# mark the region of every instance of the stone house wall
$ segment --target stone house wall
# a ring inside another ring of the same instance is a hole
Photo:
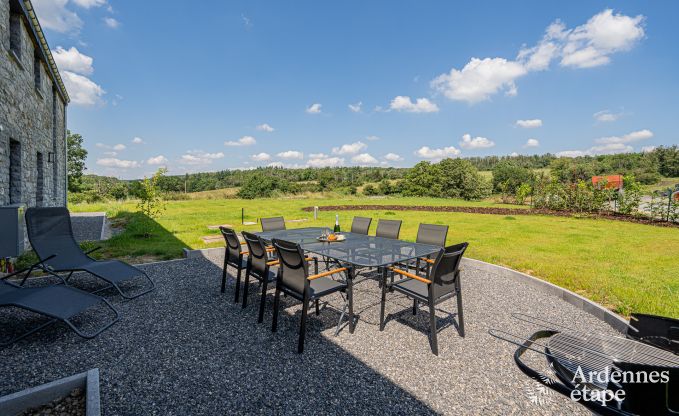
[[[49,74],[47,64],[37,57],[35,52],[40,46],[31,38],[29,22],[21,14],[11,13],[11,3],[17,0],[0,0],[0,206],[16,203],[22,203],[28,206],[64,206],[66,202],[66,139],[65,135],[66,105]],[[18,53],[10,49],[10,36],[19,41]],[[11,19],[20,22],[10,34]],[[11,149],[20,149],[20,154],[11,155]],[[17,186],[10,186],[11,178]]]

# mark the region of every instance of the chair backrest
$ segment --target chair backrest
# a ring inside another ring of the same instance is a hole
[[[402,222],[401,220],[391,220],[379,219],[376,231],[376,236],[385,238],[398,239]]]
[[[84,254],[74,237],[71,224],[70,213],[66,207],[32,207],[27,209],[25,217],[29,240],[38,257],[42,259],[54,255],[56,256],[45,263],[58,270],[71,267],[78,264],[82,264],[92,261],[88,256]]]
[[[458,288],[459,270],[459,264],[469,244],[465,242],[455,245],[449,246],[439,252],[430,273],[430,280],[432,280],[432,293],[435,299],[439,297],[454,291]]]
[[[243,251],[242,246],[235,230],[226,227],[220,226],[219,228],[222,235],[225,240],[226,246],[226,256],[227,262],[240,267],[240,263],[242,258],[241,252]]]
[[[351,232],[354,233],[367,235],[371,224],[372,218],[366,217],[354,217],[352,223],[351,228]]]
[[[261,276],[264,276],[267,271],[267,262],[269,261],[266,249],[266,246],[260,237],[251,233],[243,231],[242,235],[247,245],[249,254],[248,255],[248,264],[250,267],[251,272],[256,273]]]
[[[272,231],[285,230],[286,228],[284,217],[281,216],[279,217],[262,218],[260,219],[262,230],[263,232]]]
[[[446,240],[449,226],[443,225],[425,224],[421,223],[419,226],[417,235],[416,240],[417,243],[433,245],[444,247]]]
[[[273,239],[272,244],[276,250],[279,261],[280,260],[278,277],[280,284],[288,289],[298,293],[300,297],[304,295],[307,282],[308,272],[308,264],[305,260],[304,252],[298,244],[283,240]]]

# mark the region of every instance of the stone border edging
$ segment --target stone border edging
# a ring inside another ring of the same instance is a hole
[[[463,264],[469,265],[481,270],[488,272],[526,284],[543,292],[557,297],[581,310],[590,314],[609,325],[617,331],[624,334],[628,326],[628,322],[616,314],[598,304],[575,293],[554,284],[538,278],[509,268],[466,257],[462,259]],[[224,252],[224,248],[213,248],[193,250],[183,248],[184,257],[188,259],[205,258],[208,253],[220,254]]]
[[[66,396],[75,388],[83,388],[85,391],[85,414],[88,416],[99,416],[101,412],[99,376],[99,372],[98,368],[94,368],[82,373],[56,380],[48,383],[33,387],[28,388],[21,391],[0,397],[0,414],[7,415],[12,415],[17,414],[31,408],[39,407]]]

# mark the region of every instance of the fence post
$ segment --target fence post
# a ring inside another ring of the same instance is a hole
[[[241,223],[243,226],[244,222],[244,208],[241,208]]]
[[[317,220],[318,216],[318,212],[319,208],[318,206],[314,206],[314,220]]]

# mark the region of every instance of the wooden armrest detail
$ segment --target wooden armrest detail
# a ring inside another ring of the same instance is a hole
[[[317,274],[309,276],[308,276],[307,280],[313,280],[319,278],[346,271],[348,269],[345,267],[341,267],[343,268],[339,268],[330,270]]]
[[[394,272],[407,277],[417,280],[426,284],[431,284],[431,280],[422,277],[415,274],[411,273],[392,267],[388,268]]]
[[[278,265],[281,262],[278,260],[272,260],[274,261],[270,261],[265,264],[268,266]]]
[[[426,262],[427,263],[431,264],[435,264],[435,260],[427,258],[420,258],[420,260],[422,260]]]
[[[247,251],[242,251],[238,254],[243,255],[247,255],[250,253]]]
[[[242,245],[246,245],[248,243],[244,241],[239,243]]]

